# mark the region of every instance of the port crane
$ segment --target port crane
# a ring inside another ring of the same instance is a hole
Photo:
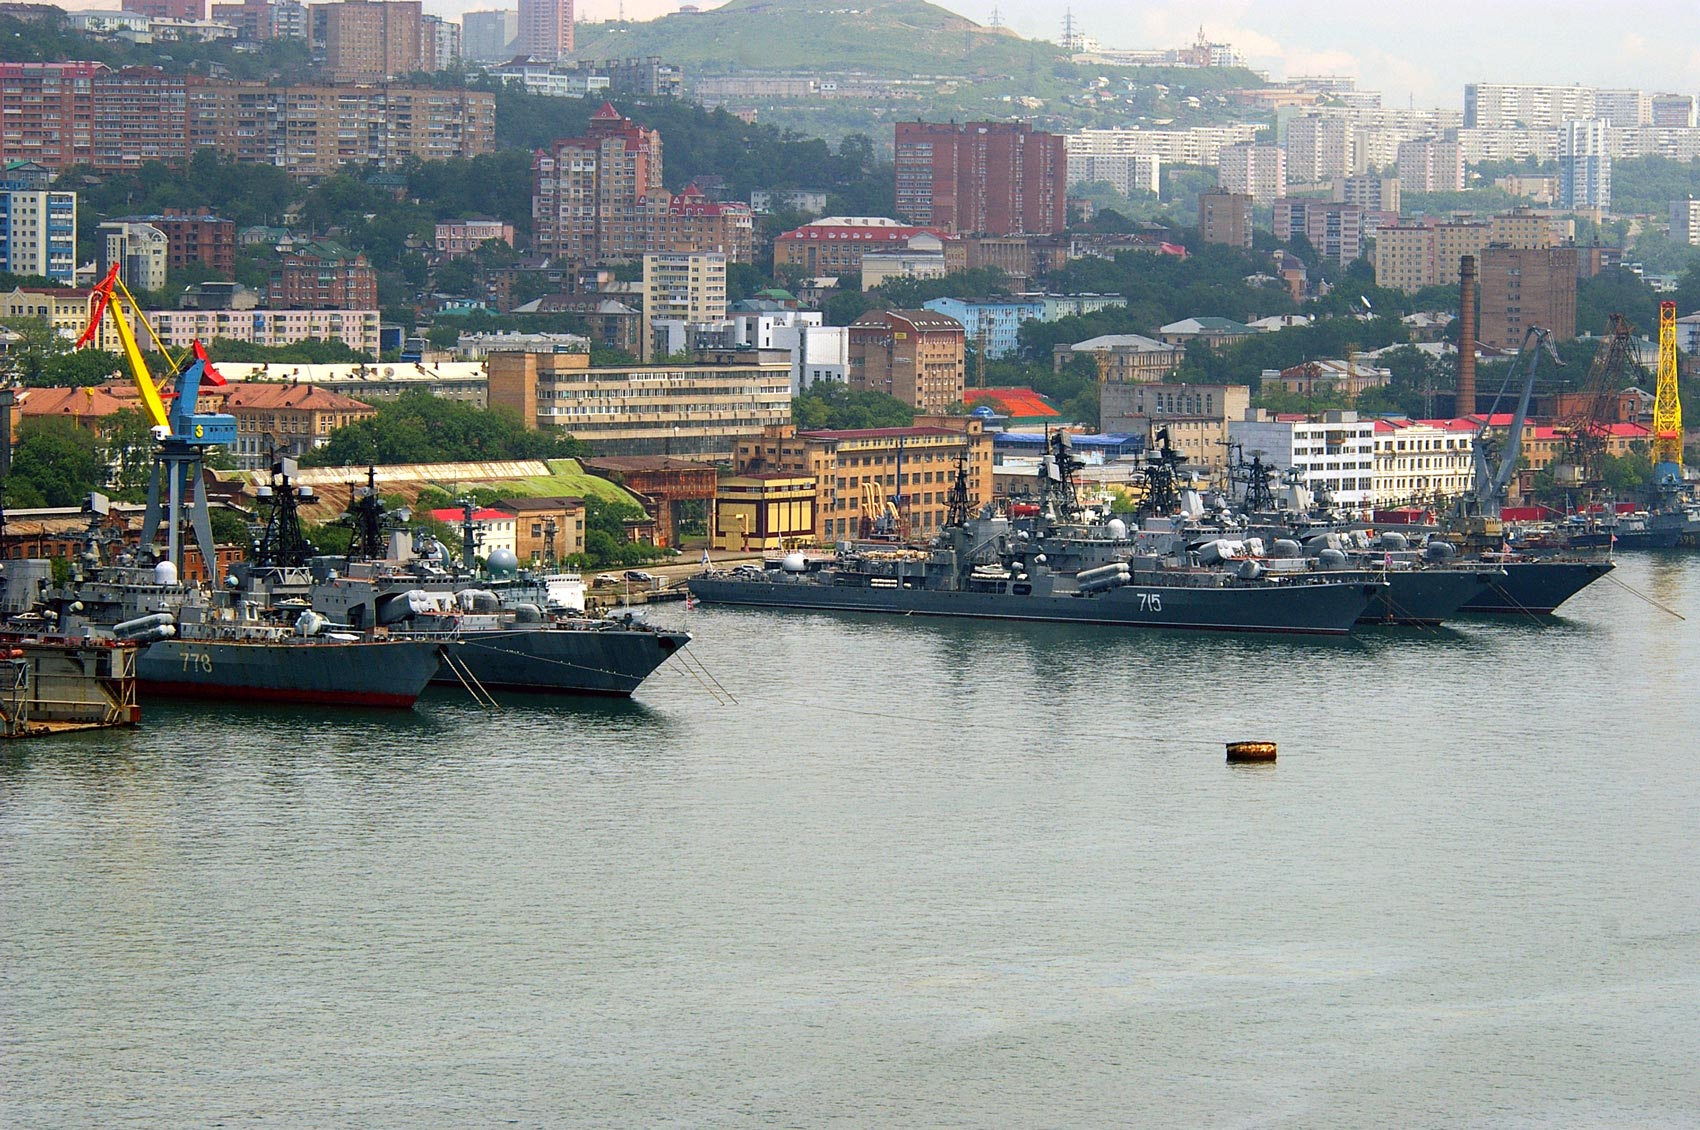
[[[237,437],[236,419],[229,414],[197,412],[197,403],[202,382],[221,385],[226,383],[213,367],[199,339],[180,356],[173,356],[146,318],[138,302],[121,281],[116,264],[93,289],[91,318],[74,348],[85,348],[96,342],[103,320],[109,317],[140,399],[142,409],[158,445],[148,487],[146,512],[141,537],[142,547],[151,547],[163,521],[167,530],[166,558],[182,575],[183,561],[182,531],[186,513],[209,578],[218,583],[218,568],[202,469],[207,448],[234,445]],[[167,379],[174,382],[173,390],[162,392],[165,381],[156,382],[144,358],[132,319],[171,366]]]
[[[1659,307],[1659,359],[1653,420],[1654,442],[1654,487],[1664,490],[1679,488],[1683,481],[1683,432],[1681,406],[1678,388],[1678,371],[1676,333],[1676,303],[1664,300]]]
[[[1637,359],[1632,326],[1621,314],[1613,313],[1609,315],[1611,332],[1602,342],[1590,366],[1584,402],[1578,409],[1567,414],[1556,430],[1565,436],[1565,454],[1555,470],[1559,483],[1578,486],[1601,480],[1601,460],[1608,450],[1611,426],[1617,419],[1616,399],[1618,391],[1644,371]]]
[[[1473,491],[1462,498],[1463,516],[1482,532],[1497,536],[1498,526],[1511,479],[1520,456],[1529,405],[1542,353],[1549,355],[1554,365],[1562,367],[1563,362],[1551,340],[1550,330],[1532,325],[1527,329],[1522,345],[1507,377],[1507,386],[1521,366],[1525,371],[1518,404],[1502,449],[1493,439],[1491,433],[1492,411],[1479,424],[1473,442],[1474,482]],[[1494,406],[1505,393],[1503,386]]]

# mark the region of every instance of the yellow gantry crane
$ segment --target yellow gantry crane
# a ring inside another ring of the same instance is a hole
[[[1681,407],[1679,395],[1676,332],[1676,303],[1667,301],[1660,303],[1659,359],[1653,420],[1654,443],[1653,456],[1655,485],[1682,481],[1683,434]]]

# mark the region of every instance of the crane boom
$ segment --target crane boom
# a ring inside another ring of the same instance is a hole
[[[1655,481],[1681,480],[1682,474],[1682,451],[1683,433],[1681,407],[1678,389],[1678,372],[1676,334],[1676,303],[1667,301],[1660,303],[1659,361],[1653,418]]]
[[[153,427],[170,429],[171,422],[162,398],[147,367],[124,307],[125,302],[138,318],[141,313],[133,297],[118,277],[118,265],[114,264],[105,277],[94,288],[95,307],[88,325],[76,345],[80,348],[94,340],[102,320],[109,311],[125,358],[140,396],[145,414]]]
[[[1475,473],[1475,500],[1481,516],[1497,520],[1503,506],[1510,480],[1520,456],[1529,405],[1542,352],[1548,353],[1555,365],[1563,365],[1546,328],[1530,326],[1515,361],[1522,362],[1527,356],[1527,367],[1519,400],[1503,450],[1494,457],[1487,444],[1491,417],[1484,419],[1478,429],[1473,450]]]

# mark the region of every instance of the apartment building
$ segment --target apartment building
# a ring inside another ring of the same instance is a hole
[[[1264,127],[1260,123],[1244,122],[1220,126],[1203,126],[1177,130],[1108,129],[1087,130],[1065,135],[1065,146],[1071,162],[1078,156],[1149,155],[1158,157],[1166,164],[1217,165],[1222,147],[1254,141]]]
[[[649,249],[644,200],[662,195],[662,139],[657,131],[636,125],[606,103],[592,117],[584,136],[557,140],[548,150],[540,151],[533,164],[533,213],[536,249],[542,254],[582,262],[635,259]]]
[[[493,503],[490,509],[510,514],[513,523],[514,550],[519,560],[535,566],[555,564],[563,558],[574,556],[584,551],[585,531],[585,507],[582,499],[573,497],[530,497],[500,500]]]
[[[14,274],[45,277],[68,284],[75,282],[77,205],[76,193],[67,191],[19,189],[0,189],[0,269]]]
[[[1163,162],[1161,157],[1150,154],[1124,154],[1108,155],[1070,154],[1068,158],[1068,183],[1072,185],[1106,183],[1124,195],[1130,196],[1139,194],[1160,195]]]
[[[193,213],[175,210],[159,214],[118,217],[117,222],[150,226],[165,236],[166,266],[167,271],[181,271],[193,264],[204,266],[223,279],[234,278],[235,265],[236,232],[234,222],[204,211]]]
[[[1608,139],[1608,124],[1600,120],[1571,120],[1563,123],[1559,131],[1558,171],[1559,175],[1558,205],[1565,208],[1609,210],[1611,202],[1611,158]]]
[[[647,362],[655,356],[654,325],[659,319],[681,320],[688,325],[722,321],[726,316],[726,256],[716,252],[644,253],[642,261],[641,357]]]
[[[373,417],[377,411],[369,405],[340,394],[311,384],[247,382],[234,382],[226,387],[223,410],[235,416],[237,423],[237,444],[231,453],[241,470],[265,470],[277,456],[299,458],[327,442],[332,430]]]
[[[1576,247],[1520,248],[1489,245],[1480,255],[1480,313],[1478,339],[1484,344],[1513,351],[1521,346],[1527,329],[1536,325],[1548,329],[1556,342],[1575,337],[1576,310],[1577,254]]]
[[[668,365],[591,368],[587,353],[498,352],[487,358],[489,405],[515,411],[528,426],[555,429],[586,442],[600,455],[689,455],[730,458],[739,437],[762,433],[763,428],[788,423],[791,411],[789,364]]]
[[[1683,200],[1671,202],[1670,207],[1670,218],[1671,234],[1673,238],[1693,246],[1700,246],[1700,200],[1696,200],[1692,195]]]
[[[1462,149],[1457,142],[1424,139],[1404,142],[1398,145],[1396,158],[1398,182],[1402,191],[1422,193],[1463,191],[1465,186],[1465,167]]]
[[[518,42],[518,11],[510,10],[469,11],[462,15],[462,51],[465,59],[481,62],[497,62],[509,60],[521,53]]]
[[[327,176],[348,165],[391,170],[408,162],[477,156],[494,149],[494,95],[489,92],[379,84],[364,86],[279,86],[167,75],[155,68],[137,67],[115,71],[93,61],[57,63],[0,63],[0,160],[24,159],[56,171],[83,163],[103,172],[135,169],[147,161],[181,162],[198,149],[209,148],[235,161],[276,165],[303,179]]]
[[[920,416],[911,427],[802,431],[787,422],[738,439],[733,466],[739,476],[775,474],[805,478],[814,484],[815,540],[825,543],[862,536],[866,512],[862,502],[871,484],[882,505],[888,499],[908,521],[913,532],[926,536],[943,527],[959,464],[965,456],[971,506],[976,507],[992,499],[992,443],[978,417]]]
[[[750,263],[754,257],[754,224],[752,207],[742,202],[712,200],[694,182],[677,195],[662,191],[645,198],[640,204],[645,224],[645,243],[647,250],[657,252],[681,252],[714,251],[725,255],[729,263]]]
[[[861,273],[863,256],[875,253],[923,252],[942,256],[940,262],[946,272],[966,267],[966,250],[962,241],[941,228],[919,227],[880,217],[833,216],[816,220],[778,236],[775,241],[775,264],[801,266],[809,276],[855,276]]]
[[[379,312],[376,308],[365,310],[298,310],[276,309],[225,310],[153,310],[146,315],[163,341],[174,348],[185,348],[197,339],[207,343],[219,338],[268,346],[291,345],[310,340],[339,341],[375,360],[379,351]]]
[[[279,308],[306,310],[359,310],[377,308],[377,276],[363,252],[355,252],[339,244],[326,240],[295,245],[282,254],[278,267],[272,271],[268,293],[270,303]]]
[[[967,342],[985,359],[998,359],[1012,354],[1018,349],[1020,325],[1027,321],[1045,320],[1046,306],[1038,296],[1016,295],[1004,297],[932,299],[923,304],[924,308],[960,322]]]
[[[574,47],[574,0],[518,0],[518,52],[536,59],[555,60],[570,55]]]
[[[962,403],[965,387],[965,331],[961,323],[945,315],[927,309],[902,311],[868,311],[849,325],[849,384],[852,390],[885,392],[922,412],[942,412]]]
[[[1652,97],[1647,92],[1632,89],[1612,90],[1601,89],[1595,92],[1594,116],[1616,127],[1633,128],[1653,124]]]
[[[1351,124],[1343,118],[1312,115],[1298,118],[1288,122],[1286,133],[1287,173],[1290,183],[1323,183],[1346,178],[1362,171],[1362,162],[1358,159],[1355,132]]]
[[[157,291],[164,288],[167,280],[168,240],[164,232],[146,222],[108,221],[101,224],[98,229],[99,267],[102,273],[116,265],[126,286],[133,290]]]
[[[1556,130],[1566,120],[1586,120],[1596,117],[1596,92],[1594,88],[1581,86],[1553,86],[1518,84],[1472,83],[1464,87],[1464,128],[1468,130]]]
[[[1344,266],[1363,256],[1365,245],[1365,210],[1357,204],[1309,199],[1282,198],[1276,201],[1274,207],[1274,231],[1278,241],[1287,242],[1297,235],[1303,235],[1321,255]]]
[[[1243,143],[1224,147],[1220,151],[1218,166],[1218,187],[1228,193],[1249,195],[1257,206],[1270,207],[1276,199],[1285,195],[1287,184],[1287,152],[1281,146]]]
[[[1063,137],[1033,130],[1029,124],[1003,122],[933,123],[917,121],[895,123],[896,211],[916,225],[944,228],[948,231],[997,235],[1054,234],[1067,224],[1068,155]]]
[[[419,0],[341,0],[331,3],[312,6],[315,23],[322,21],[326,69],[335,83],[381,82],[417,71],[435,69],[435,58],[422,58],[422,10]]]
[[[1400,210],[1401,186],[1397,179],[1371,175],[1362,175],[1334,181],[1332,194],[1335,201],[1358,205],[1367,213],[1390,213],[1396,216]]]

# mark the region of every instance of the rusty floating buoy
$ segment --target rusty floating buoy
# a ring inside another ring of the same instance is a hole
[[[1228,762],[1273,762],[1277,756],[1277,744],[1272,741],[1237,741],[1226,743],[1226,757]]]

